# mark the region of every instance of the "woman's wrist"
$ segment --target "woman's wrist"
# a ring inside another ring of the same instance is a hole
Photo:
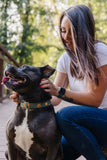
[[[59,95],[59,91],[60,87],[56,87],[56,90],[54,96],[58,96]]]
[[[61,98],[65,95],[66,89],[62,87],[59,87],[58,94],[58,96],[56,97]]]
[[[70,92],[69,95],[67,92],[69,91],[62,87],[59,87],[58,96],[57,97],[65,101],[72,103],[77,104],[75,103],[73,97],[72,99],[70,95],[69,97]]]

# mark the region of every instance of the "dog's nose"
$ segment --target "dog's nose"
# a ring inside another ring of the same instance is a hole
[[[10,64],[6,64],[5,71],[8,69]]]
[[[10,67],[11,66],[13,66],[7,63],[6,67],[7,66]]]
[[[8,71],[10,72],[10,71],[14,73],[15,71],[16,73],[16,67],[12,66],[14,65],[8,64],[7,64],[4,71],[5,74],[7,70]]]
[[[6,65],[6,69],[10,67],[11,67],[13,66],[7,63]]]
[[[4,71],[5,74],[5,70],[6,71],[10,68],[12,68],[12,65],[8,64],[7,63]]]
[[[7,66],[9,66],[11,65],[7,63],[6,67]]]

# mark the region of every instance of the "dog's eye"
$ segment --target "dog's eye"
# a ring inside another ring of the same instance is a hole
[[[29,66],[25,65],[23,65],[22,68],[25,69],[29,68]]]

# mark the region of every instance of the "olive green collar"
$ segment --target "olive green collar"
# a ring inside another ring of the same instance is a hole
[[[40,103],[30,103],[25,101],[20,103],[21,107],[27,109],[31,109],[42,108],[47,106],[51,104],[51,102],[49,101],[44,102]]]

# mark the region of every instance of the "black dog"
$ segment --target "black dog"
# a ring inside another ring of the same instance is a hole
[[[53,107],[50,102],[51,96],[50,94],[46,92],[40,87],[40,83],[42,78],[47,78],[53,74],[55,70],[49,66],[47,65],[43,67],[35,67],[27,65],[22,66],[21,68],[17,68],[10,65],[7,65],[5,71],[5,77],[3,78],[3,82],[7,87],[8,88],[13,90],[19,93],[19,97],[21,102],[17,107],[14,114],[8,122],[6,131],[8,143],[8,154],[7,156],[9,160],[62,160],[62,153],[60,141],[61,140],[61,136],[56,123],[55,114]]]

